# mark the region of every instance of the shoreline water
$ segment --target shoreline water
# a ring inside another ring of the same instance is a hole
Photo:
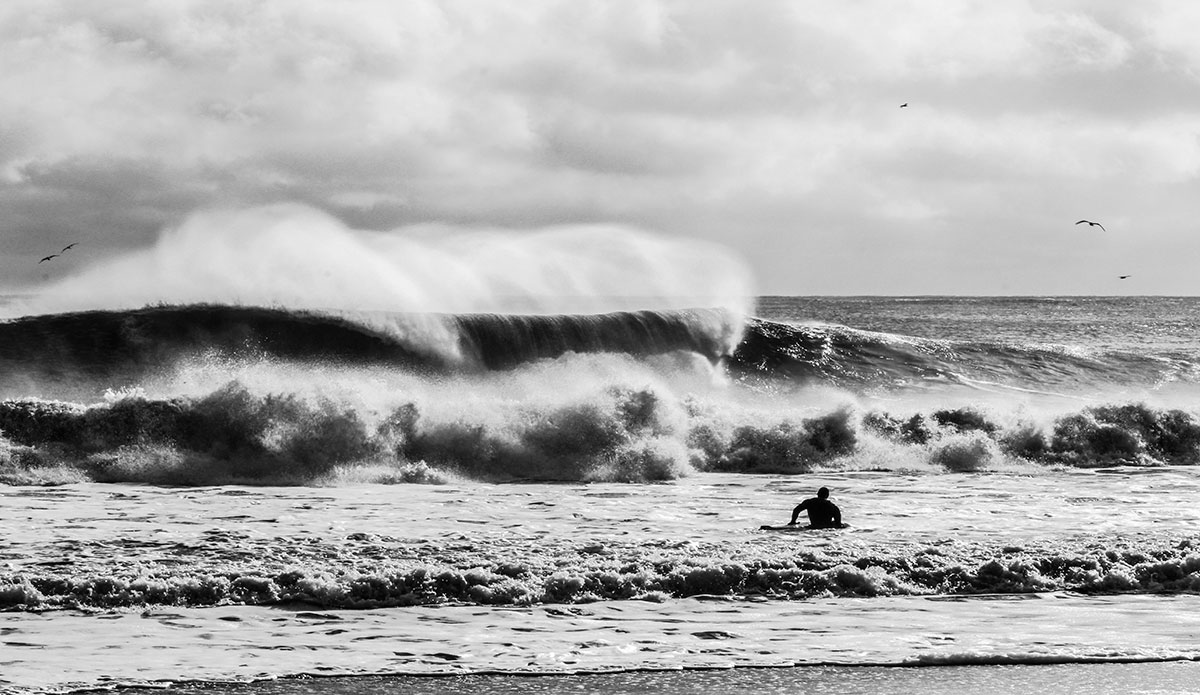
[[[1184,467],[1171,470],[1112,472],[1066,471],[1056,475],[834,473],[800,476],[704,474],[666,484],[375,486],[327,488],[182,488],[89,484],[47,489],[6,488],[4,526],[30,529],[19,542],[9,534],[0,559],[23,576],[60,577],[66,595],[97,608],[8,612],[5,620],[6,680],[30,693],[193,680],[268,679],[304,673],[352,674],[561,673],[585,671],[839,664],[855,667],[906,664],[1086,663],[1200,658],[1200,595],[1154,588],[1196,575],[1197,512],[1192,504],[1200,470]],[[815,484],[829,485],[856,526],[840,531],[787,535],[756,530],[762,520],[781,515]],[[416,606],[368,607],[360,602],[407,576],[412,565],[438,586],[462,586],[477,599]],[[256,595],[233,591],[241,577],[268,585],[286,576],[309,597],[303,604],[240,605]],[[613,582],[640,582],[652,572],[684,595],[598,601],[587,593]],[[192,591],[196,606],[116,600],[143,577],[150,588],[172,576]],[[1092,562],[1109,563],[1094,580],[1112,588],[1089,593],[1047,590]],[[958,578],[961,593],[904,586],[903,571]],[[496,604],[522,595],[530,586],[557,593],[551,602]],[[759,595],[743,597],[752,576]]]

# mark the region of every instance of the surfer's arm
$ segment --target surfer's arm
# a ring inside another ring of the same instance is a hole
[[[834,522],[836,526],[841,526],[842,522],[840,513],[840,509],[835,505],[833,505],[832,508]]]
[[[805,510],[808,504],[807,500],[794,508],[793,513],[792,511],[791,519],[788,523],[788,525],[794,525],[801,511]]]

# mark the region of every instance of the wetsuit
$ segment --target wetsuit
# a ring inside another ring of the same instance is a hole
[[[841,526],[840,510],[835,504],[826,498],[813,497],[804,501],[793,510],[790,524],[794,524],[801,511],[807,511],[811,528],[835,528]]]

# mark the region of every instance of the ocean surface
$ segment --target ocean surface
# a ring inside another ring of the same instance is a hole
[[[530,692],[1196,692],[1200,666],[1200,298],[762,297],[749,317],[724,309],[641,309],[587,315],[399,314],[208,304],[29,314],[11,297],[0,325],[0,693],[67,692],[132,686],[245,693]],[[823,485],[841,510],[846,529],[770,531]]]

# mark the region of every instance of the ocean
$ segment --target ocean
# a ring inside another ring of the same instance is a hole
[[[1159,297],[760,297],[748,316],[728,309],[639,309],[587,314],[404,314],[201,304],[29,314],[11,297],[0,340],[0,693],[56,693],[133,687],[229,693],[508,692],[1080,692],[1200,692],[1200,299]],[[829,489],[847,528],[773,530],[821,486]]]

